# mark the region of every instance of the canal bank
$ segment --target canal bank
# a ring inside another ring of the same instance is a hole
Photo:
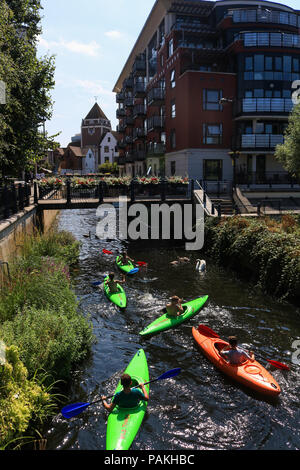
[[[296,215],[285,214],[276,218],[265,217],[247,218],[238,216],[227,218],[207,218],[205,225],[205,241],[204,252],[217,263],[236,272],[245,280],[250,282],[256,287],[278,299],[289,301],[298,306],[300,306],[300,218]]]

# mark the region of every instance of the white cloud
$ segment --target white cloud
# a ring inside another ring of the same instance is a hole
[[[91,93],[96,96],[108,96],[114,99],[115,95],[112,91],[111,91],[103,87],[103,85],[99,82],[101,81],[83,80],[78,79],[74,81],[74,84],[85,91]]]
[[[49,49],[60,49],[58,50],[64,49],[74,53],[86,55],[91,57],[95,57],[99,55],[100,45],[96,41],[92,41],[86,44],[79,42],[75,40],[69,41],[65,41],[63,38],[58,41],[48,41],[41,37],[39,37],[39,45],[44,48]]]
[[[105,35],[110,38],[113,39],[120,39],[123,35],[120,31],[114,30],[109,31],[105,32]]]

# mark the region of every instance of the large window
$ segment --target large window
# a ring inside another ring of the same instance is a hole
[[[175,88],[176,84],[175,73],[175,69],[173,69],[170,74],[170,79],[171,87],[174,88]]]
[[[211,110],[220,111],[222,110],[222,106],[220,103],[221,98],[222,100],[223,94],[222,90],[214,90],[204,89],[203,92],[203,109],[206,110]]]
[[[168,47],[168,57],[171,57],[173,55],[174,49],[174,42],[173,38],[169,40]]]
[[[223,130],[222,127],[222,123],[216,124],[205,124],[207,123],[203,124],[203,143],[206,144],[213,145],[217,145],[222,144],[222,134]]]
[[[252,56],[246,56],[244,64],[244,80],[279,80],[292,81],[300,79],[300,59],[297,57],[293,57],[288,55],[278,56],[273,56],[261,54],[255,54]]]

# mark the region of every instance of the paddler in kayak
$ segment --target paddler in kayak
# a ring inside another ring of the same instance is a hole
[[[131,389],[132,381],[131,376],[127,374],[123,374],[121,378],[121,385],[123,386],[123,390],[115,394],[110,405],[106,401],[106,397],[104,396],[101,397],[103,405],[109,412],[113,411],[113,410],[117,405],[122,408],[136,408],[141,400],[145,401],[149,401],[149,396],[143,383],[138,385],[143,390],[139,390],[138,388]]]
[[[127,250],[123,250],[119,258],[119,260],[120,264],[124,266],[128,264],[130,262],[134,264],[134,260],[128,256],[127,252],[125,251]]]
[[[166,311],[168,316],[170,317],[174,317],[174,318],[184,313],[184,308],[182,307],[183,299],[181,299],[177,296],[174,296],[170,298],[171,302],[172,303],[167,304],[166,307]]]
[[[122,280],[116,280],[114,279],[115,275],[114,273],[110,273],[107,280],[103,283],[109,287],[110,294],[118,293],[119,291],[118,284],[122,284],[126,282],[126,279],[124,274]]]
[[[243,363],[243,362],[247,360],[254,361],[255,359],[253,351],[248,352],[242,348],[238,347],[238,341],[236,337],[237,336],[231,336],[228,338],[230,349],[221,350],[220,353],[222,357],[226,360],[232,365],[239,365]]]

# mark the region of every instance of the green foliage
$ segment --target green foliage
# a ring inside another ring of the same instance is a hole
[[[54,73],[55,69],[53,56],[37,57],[36,43],[41,32],[40,23],[41,0],[1,0],[0,5],[0,79],[6,83],[6,105],[0,105],[0,163],[2,170],[7,169],[10,173],[19,171],[41,156],[48,145],[47,141],[52,139],[40,133],[39,128],[43,122],[51,117],[52,111],[52,102],[49,91],[54,87]]]
[[[13,260],[10,266],[10,277],[4,278],[0,296],[0,338],[9,347],[6,351],[6,363],[0,367],[0,448],[4,448],[11,443],[17,442],[24,436],[24,432],[32,428],[33,423],[42,422],[53,412],[54,398],[51,388],[54,380],[69,380],[75,364],[79,363],[88,353],[93,341],[92,328],[88,319],[79,311],[77,298],[72,288],[68,265],[78,262],[79,244],[73,236],[66,232],[53,232],[43,235],[38,234],[25,239],[20,256]]]
[[[106,162],[108,163],[101,164],[98,168],[100,173],[107,173],[118,174],[118,164],[116,163],[112,163]]]
[[[54,405],[51,396],[45,388],[37,383],[35,379],[28,380],[26,368],[19,358],[19,350],[14,346],[6,348],[6,364],[0,367],[1,384],[0,391],[0,449],[5,448],[10,441],[20,438],[27,429],[31,421],[39,422],[43,422],[47,414],[54,409]]]
[[[286,170],[291,174],[300,177],[300,102],[294,108],[289,118],[289,123],[285,133],[285,140],[283,144],[277,146],[275,152],[275,156],[281,163]]]
[[[298,218],[291,215],[284,215],[279,223],[269,218],[251,219],[240,217],[233,217],[225,220],[209,219],[206,224],[205,240],[207,252],[221,264],[229,266],[253,279],[261,289],[279,298],[298,302],[300,289],[300,228]]]

